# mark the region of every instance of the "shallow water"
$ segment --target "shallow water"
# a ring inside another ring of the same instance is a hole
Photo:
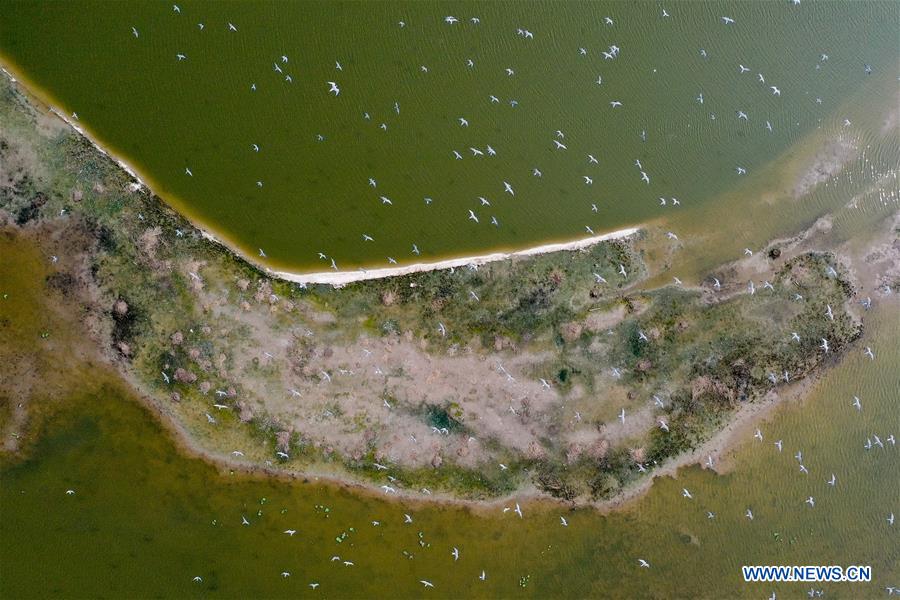
[[[14,2],[5,4],[0,22],[0,53],[28,83],[130,162],[167,200],[252,257],[264,248],[269,266],[290,270],[325,270],[331,264],[316,257],[321,250],[342,269],[474,253],[586,236],[586,225],[599,233],[663,216],[693,222],[700,211],[732,212],[734,189],[742,196],[772,182],[771,164],[820,129],[850,120],[863,123],[874,106],[890,105],[896,92],[898,4],[891,2],[777,2],[679,3],[666,9],[655,3],[261,3],[180,2],[180,14],[165,2],[114,3],[80,0],[64,3]],[[622,51],[610,61],[600,54],[614,44]],[[475,157],[469,147],[485,152],[490,144],[497,156]],[[569,150],[554,150],[557,129]],[[340,96],[329,95],[327,81],[338,82]],[[503,181],[511,182],[516,196],[504,193]],[[516,34],[518,27],[535,34],[532,40]],[[462,19],[452,26],[442,20],[449,14]],[[652,180],[644,184],[636,158]],[[746,177],[735,174],[738,164],[749,170]],[[471,208],[480,223],[466,219]]]

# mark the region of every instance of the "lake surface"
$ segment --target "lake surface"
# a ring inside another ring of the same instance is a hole
[[[661,217],[684,239],[693,239],[673,261],[672,273],[694,282],[711,267],[833,211],[833,239],[855,239],[897,211],[900,140],[883,132],[884,111],[897,103],[897,3],[674,3],[665,9],[654,3],[588,4],[180,3],[180,15],[168,3],[75,3],[5,3],[0,10],[0,51],[21,77],[133,164],[166,199],[252,255],[262,245],[274,267],[319,271],[319,249],[346,267],[413,260],[409,250],[417,240],[423,256],[439,257],[576,237],[589,225],[598,232]],[[875,304],[858,348],[822,377],[804,403],[779,407],[757,442],[750,432],[730,457],[735,469],[722,477],[694,466],[655,483],[647,495],[611,516],[544,503],[523,505],[524,519],[500,511],[395,502],[315,483],[285,483],[223,472],[184,454],[127,390],[107,377],[87,381],[52,415],[27,461],[0,461],[0,596],[357,597],[692,597],[805,598],[810,585],[743,584],[741,564],[871,564],[874,583],[817,585],[828,598],[877,598],[900,583],[900,529],[885,522],[890,511],[899,516],[900,449],[864,449],[869,436],[899,436],[900,328],[894,303]],[[801,199],[790,199],[798,167],[821,141],[844,131],[860,150],[840,174]],[[0,251],[0,288],[22,266]],[[496,148],[495,157],[474,157],[468,148]],[[659,206],[658,196],[680,198],[681,207]],[[621,47],[618,59],[602,59],[610,44]],[[799,472],[795,452],[802,451],[809,475]],[[326,93],[332,79],[342,87],[338,98]],[[553,149],[557,128],[569,150]],[[878,353],[873,362],[860,352],[868,344]],[[504,179],[515,186],[515,197],[502,193]],[[532,40],[515,35],[518,26],[535,33]],[[470,208],[482,218],[477,225],[465,218]],[[636,157],[652,180],[641,182]],[[850,406],[854,394],[862,399],[862,412]]]
[[[661,218],[696,223],[711,211],[733,212],[735,189],[745,196],[772,182],[772,167],[823,128],[838,128],[845,118],[857,123],[896,98],[898,5],[894,2],[790,2],[590,3],[340,3],[182,2],[177,13],[169,2],[76,2],[7,2],[0,11],[0,53],[13,71],[48,102],[71,114],[104,145],[136,167],[151,187],[176,207],[244,253],[282,270],[309,271],[347,269],[479,253],[575,238]],[[796,212],[776,209],[767,218],[795,220]],[[330,80],[339,86],[340,95],[329,94]]]

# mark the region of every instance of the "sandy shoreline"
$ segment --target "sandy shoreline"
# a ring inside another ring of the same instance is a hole
[[[580,250],[604,241],[629,237],[640,230],[636,226],[569,242],[545,244],[521,250],[447,259],[438,261],[382,268],[368,269],[361,268],[353,271],[331,271],[308,273],[296,273],[280,271],[268,271],[272,276],[292,282],[304,284],[328,284],[338,287],[354,282],[398,276],[415,273],[485,264],[515,258],[555,252]]]

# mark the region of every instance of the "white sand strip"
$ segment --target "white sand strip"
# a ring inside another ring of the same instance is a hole
[[[374,269],[360,269],[352,271],[331,271],[312,273],[297,273],[278,271],[266,271],[272,276],[292,282],[304,284],[328,284],[339,287],[353,282],[405,275],[415,273],[476,265],[522,257],[554,252],[579,250],[607,240],[627,237],[636,233],[640,228],[628,228],[569,242],[548,244],[506,253],[494,253],[485,255],[455,258],[433,262]]]

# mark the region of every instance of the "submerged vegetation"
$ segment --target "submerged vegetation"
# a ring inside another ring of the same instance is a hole
[[[642,239],[611,241],[584,250],[351,284],[340,289],[292,284],[274,279],[211,242],[86,141],[38,111],[4,81],[0,90],[0,160],[6,166],[0,188],[0,223],[18,235],[38,234],[51,266],[44,284],[48,300],[66,307],[113,362],[204,451],[245,465],[307,473],[348,473],[389,488],[424,494],[441,491],[466,498],[492,498],[530,485],[564,500],[609,499],[659,464],[699,447],[726,423],[735,410],[810,375],[860,334],[860,326],[845,309],[853,288],[832,255],[818,253],[770,252],[771,279],[748,290],[746,280],[694,289],[675,286],[643,290]]]

